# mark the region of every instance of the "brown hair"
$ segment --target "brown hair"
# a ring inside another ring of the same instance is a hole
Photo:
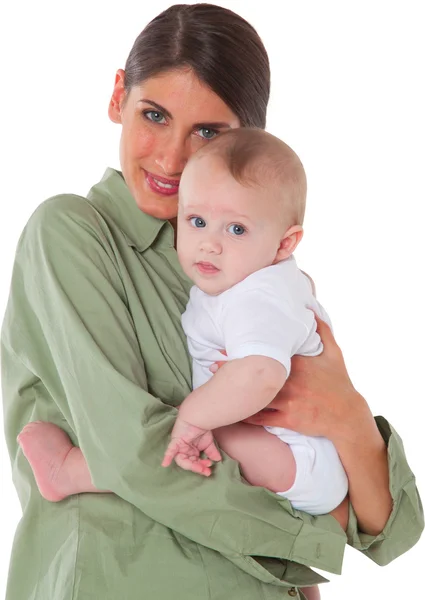
[[[304,168],[297,154],[283,141],[262,129],[254,128],[240,128],[225,131],[194,154],[191,160],[195,161],[211,155],[216,156],[223,161],[225,167],[236,181],[242,185],[250,187],[252,186],[270,189],[277,192],[277,197],[282,204],[285,225],[302,225],[305,212],[307,185]]]
[[[198,78],[215,92],[238,117],[243,127],[255,127],[264,128],[266,123],[266,113],[270,90],[270,71],[267,53],[261,40],[254,28],[240,16],[230,10],[210,4],[201,3],[192,5],[180,4],[172,6],[153,19],[138,36],[128,57],[125,67],[125,88],[128,93],[133,86],[139,85],[145,80],[166,71],[189,67],[195,72]]]

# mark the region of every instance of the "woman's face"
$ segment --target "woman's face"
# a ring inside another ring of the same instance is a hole
[[[144,212],[160,219],[173,219],[177,216],[178,191],[181,174],[189,156],[206,144],[219,133],[229,128],[236,128],[240,126],[239,119],[222,100],[189,69],[182,69],[177,71],[168,71],[145,81],[139,86],[134,86],[127,95],[124,89],[124,71],[117,72],[115,85],[109,108],[109,115],[112,121],[122,125],[120,152],[121,168],[126,182],[138,206]]]

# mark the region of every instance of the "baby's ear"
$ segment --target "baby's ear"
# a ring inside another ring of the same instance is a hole
[[[281,240],[274,262],[274,264],[279,262],[289,257],[293,253],[300,242],[303,236],[303,229],[301,225],[296,225],[291,227],[285,232],[284,236]]]

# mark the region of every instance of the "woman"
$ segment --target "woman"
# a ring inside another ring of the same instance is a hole
[[[121,152],[122,175],[110,169],[85,199],[67,194],[45,202],[30,219],[18,247],[11,292],[2,334],[3,388],[7,440],[23,514],[13,549],[7,599],[129,598],[243,599],[301,597],[298,587],[323,581],[308,565],[339,573],[346,536],[332,516],[313,518],[295,511],[266,490],[242,485],[236,463],[225,459],[213,477],[205,480],[159,467],[177,407],[190,390],[190,367],[180,320],[190,285],[179,268],[174,248],[179,176],[188,157],[211,138],[230,127],[251,126],[264,127],[269,91],[269,67],[266,53],[254,29],[232,12],[208,5],[176,6],[159,15],[138,37],[123,70],[118,71],[109,109],[110,119],[122,125]],[[349,476],[352,507],[348,531],[349,542],[383,565],[416,542],[422,527],[422,514],[413,478],[404,459],[400,440],[384,420],[374,421],[364,400],[352,389],[334,338],[324,330],[325,353],[319,358],[295,361],[295,371],[275,405],[278,410],[262,422],[294,428],[309,435],[325,435],[334,441]],[[26,423],[36,420],[52,421],[66,431],[86,456],[94,485],[115,494],[74,496],[56,505],[45,502],[39,495],[28,464],[18,448],[15,437]],[[389,494],[387,444],[392,486]]]

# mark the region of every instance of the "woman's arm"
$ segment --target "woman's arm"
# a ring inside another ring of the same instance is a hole
[[[246,421],[256,424],[286,427],[308,435],[321,435],[328,438],[335,444],[349,479],[349,496],[357,522],[355,529],[358,541],[362,532],[368,536],[366,544],[371,545],[374,537],[390,527],[396,518],[401,521],[409,521],[409,526],[398,532],[400,537],[405,536],[405,541],[393,539],[394,545],[405,550],[417,541],[423,528],[423,512],[412,474],[405,460],[402,448],[398,442],[398,435],[393,441],[393,451],[389,452],[386,442],[390,439],[391,431],[385,440],[364,398],[355,390],[347,372],[342,354],[327,323],[316,317],[319,332],[324,345],[324,352],[318,357],[293,356],[291,373],[284,387],[269,407],[272,411],[263,411]],[[406,518],[407,514],[398,510],[401,503],[405,511],[410,511],[410,519]],[[408,503],[402,499],[407,495],[412,500]],[[353,514],[351,524],[351,537],[353,538]],[[391,461],[396,458],[396,465]],[[393,558],[399,554],[395,551]]]
[[[387,452],[387,448],[374,419],[368,408],[364,398],[352,399],[359,404],[357,408],[358,424],[354,428],[346,427],[333,437],[333,442],[338,452],[345,469],[349,482],[349,497],[358,521],[359,529],[363,532],[376,537],[384,528],[390,516],[393,504],[389,488],[389,470]]]
[[[44,204],[32,217],[20,242],[15,265],[10,302],[2,337],[4,374],[3,380],[7,422],[11,424],[19,404],[22,382],[16,366],[16,355],[46,388],[68,423],[73,441],[78,443],[86,458],[94,485],[98,488],[110,490],[137,508],[149,517],[192,540],[217,551],[257,579],[277,585],[286,585],[273,574],[273,564],[285,559],[335,572],[340,572],[345,537],[331,518],[313,519],[293,516],[282,499],[261,488],[248,489],[241,481],[237,464],[226,457],[215,471],[213,479],[202,478],[174,467],[163,470],[161,462],[177,411],[148,393],[146,375],[132,316],[129,312],[111,235],[102,219],[86,201],[79,198],[61,197]],[[9,443],[11,448],[22,423],[15,422],[9,429]]]

